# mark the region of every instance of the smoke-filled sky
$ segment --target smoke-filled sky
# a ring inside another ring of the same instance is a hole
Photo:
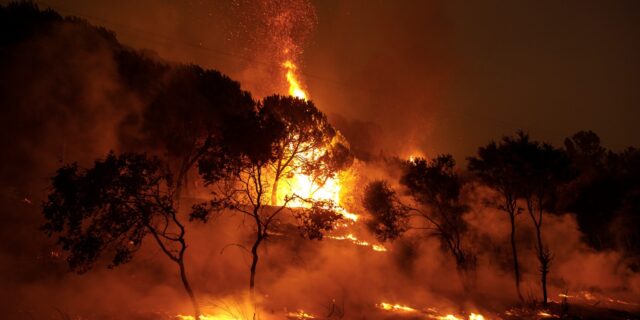
[[[636,57],[640,44],[640,3],[636,1],[438,1],[388,1],[350,0],[346,1],[312,1],[310,7],[298,7],[294,14],[305,22],[305,29],[296,34],[301,55],[298,60],[303,83],[320,109],[353,120],[375,122],[382,130],[380,148],[406,155],[419,151],[428,154],[450,152],[459,158],[473,154],[478,146],[521,128],[528,131],[537,139],[558,143],[578,130],[591,129],[598,133],[606,146],[616,149],[640,144],[640,126],[636,126],[640,103],[640,60]],[[288,5],[302,6],[305,1],[134,1],[114,0],[104,1],[48,0],[40,3],[43,7],[50,6],[64,14],[78,15],[115,31],[122,42],[136,48],[146,48],[169,60],[194,63],[219,70],[238,80],[258,97],[280,90],[263,71],[274,65],[273,49],[259,25],[265,14],[271,14]]]

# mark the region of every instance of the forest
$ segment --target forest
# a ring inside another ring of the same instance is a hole
[[[241,83],[216,70],[164,60],[155,53],[122,45],[114,32],[27,2],[15,2],[0,7],[0,101],[3,159],[0,169],[2,224],[0,252],[2,263],[3,309],[10,319],[287,319],[636,319],[640,310],[640,151],[632,146],[622,150],[607,149],[598,134],[586,128],[555,144],[539,140],[529,131],[508,132],[478,147],[473,155],[456,160],[452,154],[403,156],[386,152],[361,137],[368,136],[345,121],[335,123],[310,99],[280,92],[259,98],[244,89]]]

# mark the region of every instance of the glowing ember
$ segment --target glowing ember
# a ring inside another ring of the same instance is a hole
[[[383,302],[376,305],[380,309],[393,312],[417,312],[426,313],[428,318],[432,319],[443,320],[462,320],[466,318],[463,316],[457,316],[453,314],[439,315],[435,308],[430,308],[419,310],[404,305],[387,303],[388,302]],[[475,313],[470,313],[467,320],[485,320],[485,317],[483,315]]]
[[[361,246],[371,247],[374,251],[383,252],[388,250],[382,245],[376,244],[372,244],[366,241],[361,240],[356,237],[352,234],[348,234],[344,236],[328,236],[326,237],[331,239],[338,240],[346,240],[350,241],[355,244]]]
[[[462,316],[458,316],[451,314],[441,316],[435,315],[428,316],[433,319],[444,320],[461,320],[466,319]],[[485,320],[485,318],[482,314],[470,313],[467,319],[470,320]]]
[[[539,311],[537,315],[543,318],[559,318],[559,316],[552,314],[549,313],[544,311]]]
[[[418,311],[410,307],[398,304],[394,304],[383,302],[381,303],[376,305],[378,308],[389,311],[413,312],[414,312]]]
[[[583,293],[582,291],[583,297],[587,300],[597,300],[594,295],[589,292],[584,291]]]
[[[306,92],[302,89],[296,73],[297,66],[290,60],[288,60],[283,63],[283,66],[286,70],[286,79],[289,84],[289,95],[298,98],[306,100],[307,96]]]
[[[610,297],[598,295],[598,296],[590,292],[586,291],[582,291],[575,295],[562,294],[564,293],[557,294],[559,297],[565,299],[573,298],[574,299],[583,299],[587,301],[595,301],[598,303],[603,302],[607,302],[611,304],[614,304],[630,306],[640,306],[640,303],[631,302]]]
[[[238,318],[226,315],[200,315],[199,319],[202,320],[240,320],[240,318]],[[180,320],[194,320],[194,317],[189,315],[177,315],[176,318]]]
[[[312,319],[316,318],[312,315],[307,313],[302,310],[299,310],[295,312],[289,312],[287,316],[292,319]]]
[[[358,221],[359,215],[351,213],[344,211],[342,212],[340,212],[345,219],[351,220],[355,222]]]
[[[406,306],[398,304],[383,303],[376,305],[376,306],[381,309],[389,311],[402,312],[418,312],[426,314],[426,317],[430,319],[445,320],[462,320],[466,319],[471,320],[485,320],[485,317],[483,315],[475,313],[470,313],[468,317],[463,316],[459,316],[452,314],[438,314],[437,309],[433,308],[426,308],[419,310]]]

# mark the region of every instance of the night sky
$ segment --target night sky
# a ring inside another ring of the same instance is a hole
[[[564,138],[580,130],[591,129],[600,135],[605,146],[618,150],[631,145],[640,146],[640,127],[636,125],[640,107],[640,60],[638,54],[640,43],[640,2],[636,1],[376,1],[361,0],[357,1],[313,1],[318,21],[304,44],[300,68],[311,98],[326,113],[378,124],[383,131],[380,148],[403,155],[420,151],[428,155],[449,152],[460,158],[473,154],[478,146],[520,129],[528,131],[537,139],[560,144]],[[42,7],[50,6],[64,14],[78,15],[115,31],[122,42],[136,48],[146,48],[169,60],[191,62],[219,70],[240,81],[244,87],[260,96],[256,78],[247,76],[256,65],[274,63],[264,59],[259,46],[250,39],[251,27],[239,31],[238,16],[244,15],[237,6],[244,1],[99,1],[49,0],[40,3]]]

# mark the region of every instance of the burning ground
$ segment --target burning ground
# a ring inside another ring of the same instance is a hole
[[[559,197],[551,210],[545,207],[542,240],[553,255],[548,278],[548,306],[542,305],[536,228],[530,219],[524,197],[514,203],[520,209],[514,217],[521,278],[519,298],[514,286],[509,218],[502,205],[501,189],[484,181],[477,170],[466,170],[463,161],[442,175],[460,181],[453,204],[460,205],[460,253],[447,246],[451,229],[436,227],[442,223],[430,199],[407,173],[420,168],[424,154],[390,155],[350,151],[366,133],[348,135],[358,121],[341,121],[344,127],[334,126],[315,105],[300,73],[300,58],[305,36],[316,23],[312,5],[302,1],[263,2],[257,8],[268,31],[261,39],[270,45],[269,65],[246,77],[251,84],[268,75],[275,79],[249,94],[241,84],[214,70],[165,61],[150,52],[133,50],[119,43],[112,32],[26,4],[12,4],[1,8],[0,95],[5,159],[2,166],[2,304],[7,318],[96,319],[193,319],[194,309],[179,273],[183,271],[204,319],[404,319],[635,318],[639,309],[640,281],[637,271],[637,181],[637,149],[616,153],[604,150],[587,131],[572,137],[560,151],[584,167],[557,187]],[[382,181],[391,202],[376,206],[367,205],[372,184]],[[592,203],[593,193],[613,186],[619,196]],[[612,218],[585,219],[594,207]],[[436,168],[437,158],[424,160],[425,170]],[[603,161],[592,167],[583,161],[596,157]],[[251,265],[255,263],[254,281],[250,284]],[[70,242],[55,242],[62,233]],[[106,227],[99,223],[120,217]]]

